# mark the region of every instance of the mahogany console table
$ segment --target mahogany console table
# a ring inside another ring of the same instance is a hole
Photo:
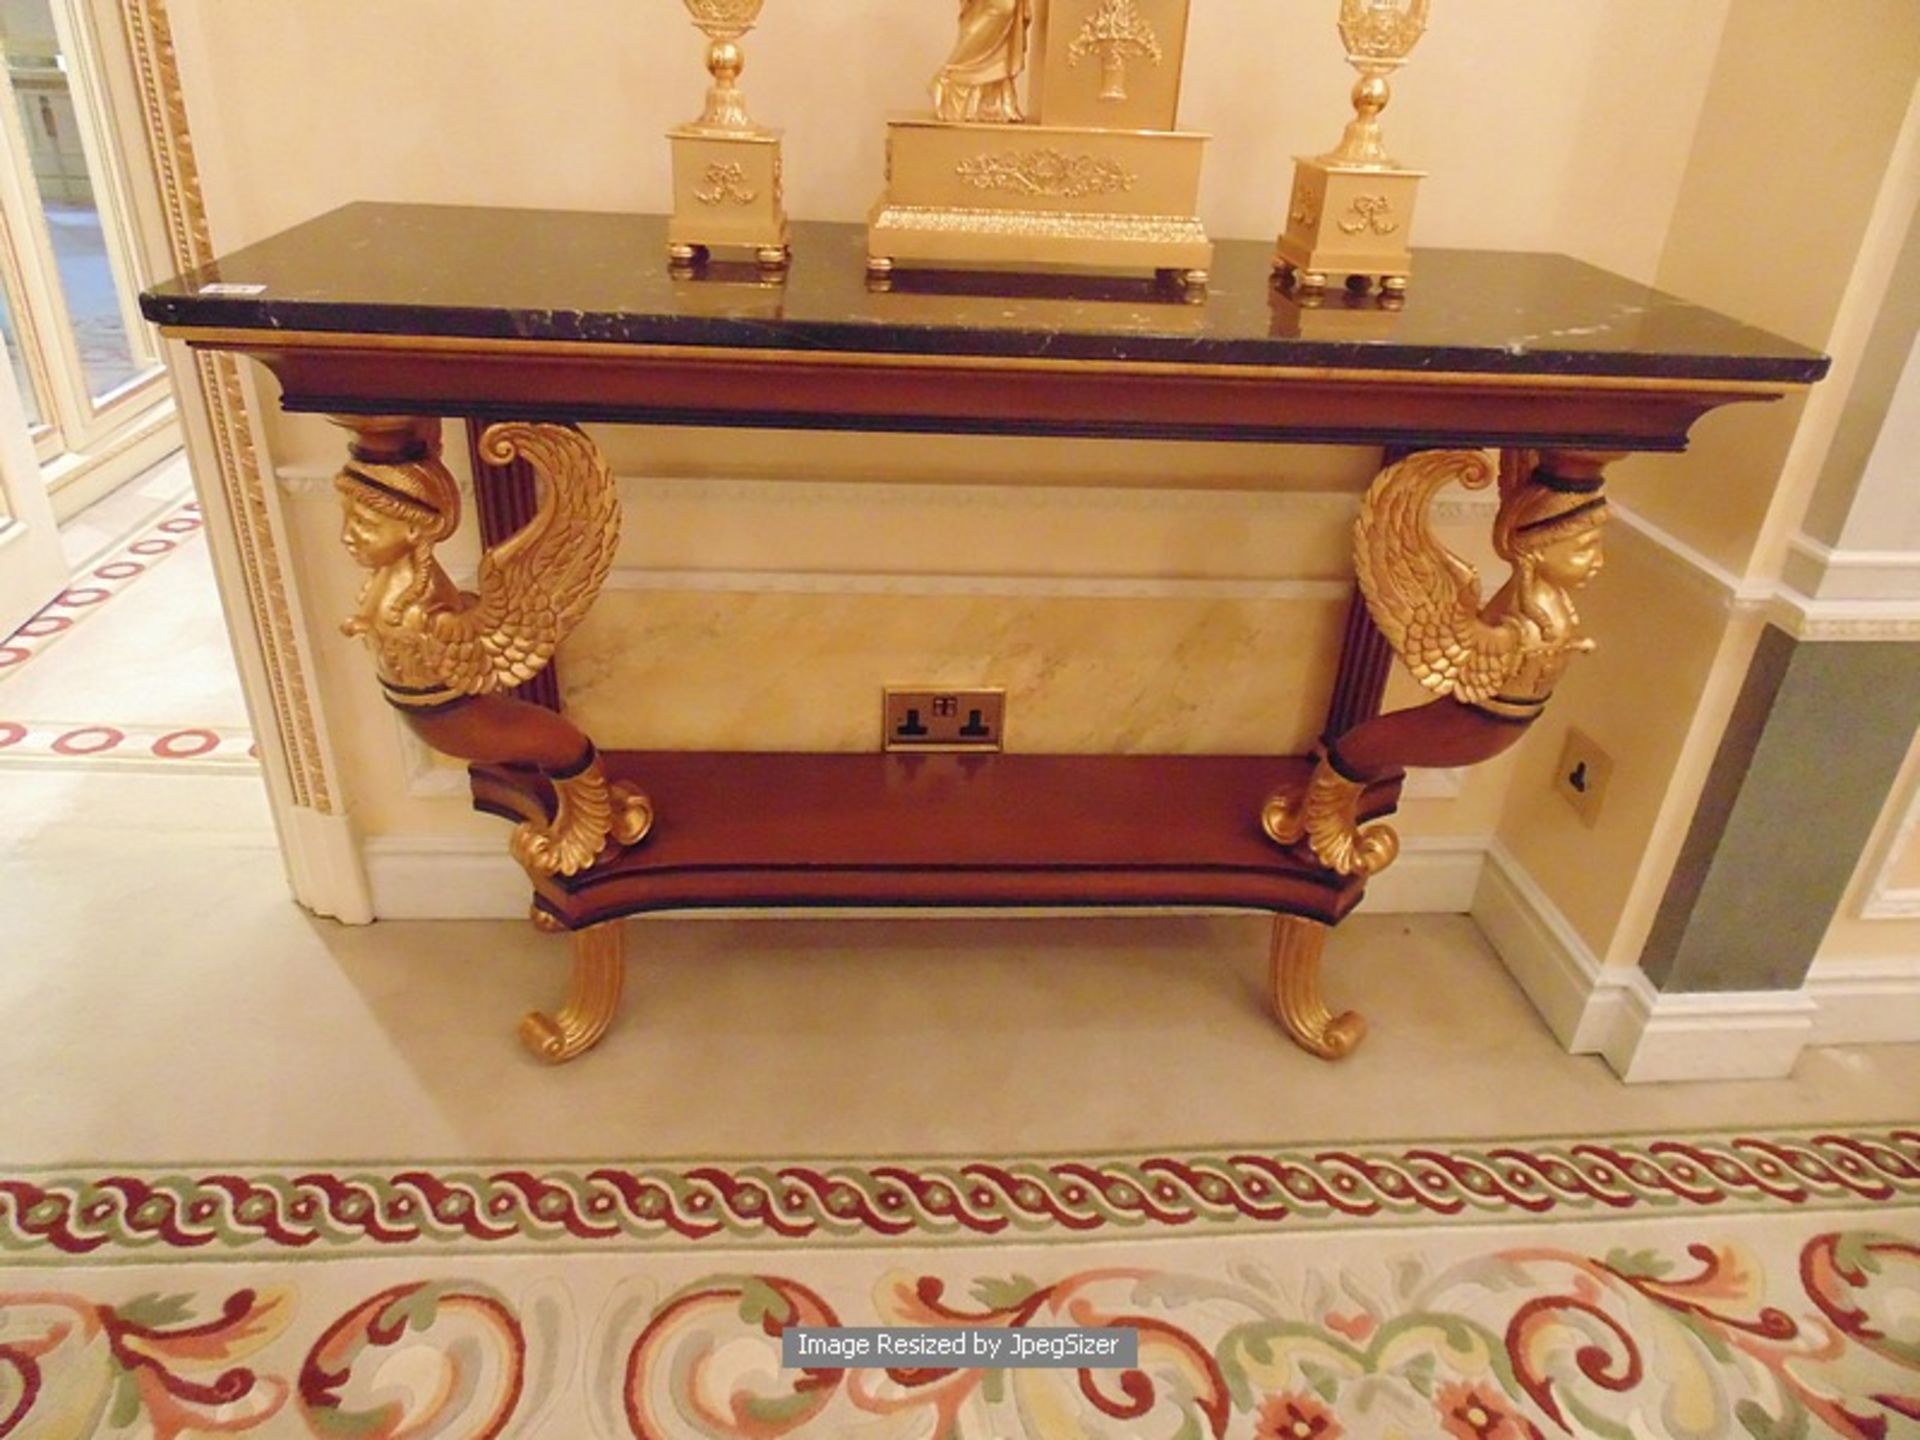
[[[1268,245],[1223,242],[1204,298],[1137,281],[998,275],[918,275],[872,289],[857,225],[796,224],[791,274],[772,290],[752,268],[669,275],[661,217],[356,203],[152,289],[141,308],[172,339],[255,357],[278,377],[286,409],[330,414],[353,433],[340,485],[348,548],[369,577],[347,631],[369,641],[386,695],[430,746],[470,762],[475,805],[517,822],[511,849],[530,874],[535,922],[573,937],[573,990],[557,1013],[529,1015],[522,1033],[546,1059],[570,1059],[605,1032],[621,989],[620,917],[673,907],[923,905],[1237,905],[1274,912],[1273,1003],[1289,1034],[1323,1057],[1350,1051],[1363,1023],[1325,1007],[1317,986],[1320,944],[1398,847],[1386,826],[1407,764],[1471,764],[1508,747],[1532,721],[1583,641],[1570,595],[1599,569],[1604,465],[1627,451],[1683,449],[1691,423],[1722,403],[1772,399],[1825,373],[1818,353],[1562,256],[1422,251],[1404,309],[1337,293],[1313,309],[1271,289]],[[611,476],[578,421],[793,428],[1369,444],[1388,451],[1356,524],[1357,596],[1323,741],[1311,756],[888,755],[605,752],[560,713],[548,663],[605,578],[620,517]],[[1491,485],[1501,496],[1494,539],[1514,573],[1490,600],[1430,533],[1426,504],[1444,484]],[[485,554],[477,592],[459,592],[432,555],[458,523],[458,491],[440,459],[440,417],[462,417],[473,430]],[[1406,712],[1377,713],[1393,652],[1437,697]]]

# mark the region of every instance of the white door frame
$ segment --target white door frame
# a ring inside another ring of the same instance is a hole
[[[8,636],[65,588],[69,573],[59,539],[49,495],[31,439],[25,408],[11,366],[0,362],[0,640]]]
[[[292,895],[313,912],[351,923],[369,923],[374,916],[359,841],[345,804],[310,645],[297,572],[285,545],[286,519],[257,426],[258,405],[246,367],[233,355],[195,354],[176,342],[163,346],[243,692],[246,699]],[[128,183],[129,215],[147,274],[167,277],[210,262],[216,254],[181,77],[201,58],[200,27],[221,24],[201,7],[184,7],[177,23],[166,0],[82,0],[97,45],[98,73]]]

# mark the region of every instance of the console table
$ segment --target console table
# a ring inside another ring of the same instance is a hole
[[[621,917],[677,907],[916,905],[1238,905],[1274,913],[1273,1006],[1290,1035],[1322,1057],[1347,1054],[1364,1027],[1320,998],[1322,941],[1398,847],[1386,826],[1406,765],[1470,765],[1511,746],[1585,641],[1570,594],[1599,570],[1605,464],[1632,450],[1680,450],[1695,419],[1725,402],[1769,400],[1821,378],[1826,360],[1790,342],[1562,256],[1422,251],[1406,303],[1333,293],[1316,307],[1271,289],[1268,245],[1223,242],[1205,296],[1140,281],[968,273],[867,281],[859,226],[795,224],[791,274],[772,285],[750,266],[671,276],[659,216],[352,204],[148,291],[141,308],[171,339],[255,357],[277,377],[286,409],[332,415],[352,436],[340,488],[347,548],[368,576],[347,632],[367,639],[385,695],[429,746],[470,763],[475,805],[516,822],[510,848],[530,876],[534,922],[572,937],[572,989],[556,1012],[529,1015],[521,1033],[548,1060],[571,1059],[604,1034],[621,990]],[[549,662],[605,578],[620,520],[612,478],[579,421],[649,424],[1367,444],[1387,451],[1356,526],[1357,593],[1322,742],[1310,756],[603,753],[560,710]],[[1433,540],[1426,506],[1442,486],[1497,481],[1495,544],[1514,574],[1485,602],[1470,569]],[[455,588],[432,554],[459,523],[459,491],[441,459],[441,417],[470,424],[484,553],[476,592]],[[1387,670],[1397,652],[1436,697],[1407,711],[1378,714]]]

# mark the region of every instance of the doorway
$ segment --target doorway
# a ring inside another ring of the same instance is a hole
[[[156,338],[137,312],[137,295],[143,281],[128,217],[127,187],[100,76],[87,8],[76,0],[0,0],[0,323],[8,359],[57,521],[68,519],[178,446],[179,436]]]
[[[0,335],[7,361],[0,383],[0,584],[0,637],[54,598],[68,575],[54,526],[69,521],[179,448],[182,442],[156,336],[137,313],[137,294],[144,280],[130,221],[127,174],[108,106],[90,8],[80,0],[0,0]]]

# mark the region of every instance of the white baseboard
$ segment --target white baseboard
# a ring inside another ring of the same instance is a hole
[[[1370,881],[1357,914],[1465,914],[1471,911],[1480,883],[1489,843],[1485,837],[1406,839],[1394,864]]]
[[[1780,1078],[1789,1075],[1814,1034],[1818,1003],[1803,991],[1657,993],[1643,980],[1628,991],[1628,1024],[1616,1028],[1603,1055],[1627,1082]]]
[[[381,919],[518,919],[526,916],[531,891],[523,873],[505,852],[504,837],[500,842],[466,838],[377,837],[364,844],[365,867],[372,898],[372,914]],[[1465,914],[1472,908],[1488,843],[1481,838],[1408,840],[1395,864],[1371,882],[1362,910],[1370,914]],[[806,914],[825,916],[836,912],[810,909]]]
[[[365,842],[364,855],[375,917],[385,920],[419,920],[526,919],[532,892],[526,875],[506,851],[506,831],[503,827],[500,839],[377,837]]]
[[[357,835],[348,817],[324,813],[302,806],[289,804],[278,807],[276,818],[290,886],[298,903],[317,914],[357,926],[373,922],[378,912],[369,888],[369,876]]]
[[[1626,1016],[1625,980],[1604,969],[1571,924],[1499,841],[1493,841],[1470,913],[1561,1044],[1572,1053],[1602,1052]]]
[[[1819,1005],[1812,1044],[1902,1043],[1920,1041],[1920,958],[1896,958],[1887,960],[1817,961],[1808,977],[1806,989]]]
[[[1505,847],[1495,840],[1471,913],[1557,1038],[1573,1053],[1599,1053],[1628,1082],[1782,1077],[1790,1072],[1806,1045],[1813,1042],[1821,1005],[1809,991],[1660,993],[1639,968],[1604,967],[1560,911]]]

